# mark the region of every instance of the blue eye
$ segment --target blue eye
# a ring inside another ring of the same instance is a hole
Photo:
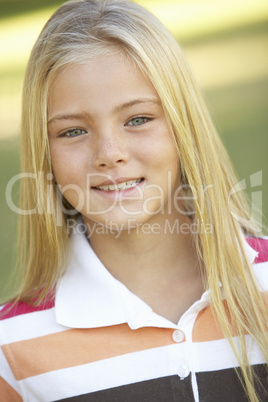
[[[76,137],[86,133],[86,131],[81,129],[74,128],[74,129],[69,130],[59,136],[73,137]]]
[[[144,124],[148,121],[152,119],[150,119],[145,117],[136,117],[132,119],[125,125],[130,126],[139,126]]]

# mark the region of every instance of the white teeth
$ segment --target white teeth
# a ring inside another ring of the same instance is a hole
[[[112,185],[114,184],[94,187],[97,188],[95,189],[109,191],[124,190],[132,187],[138,184],[143,180],[141,179],[137,179],[139,180],[132,180],[125,182]]]

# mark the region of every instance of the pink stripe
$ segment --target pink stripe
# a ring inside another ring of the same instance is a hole
[[[256,238],[252,238],[248,237],[250,238],[246,238],[247,242],[253,249],[259,253],[259,254],[255,259],[254,263],[268,262],[268,239]]]
[[[41,311],[53,308],[55,304],[55,296],[52,297],[48,296],[40,305],[36,306],[23,302],[19,302],[15,304],[11,303],[8,303],[0,312],[0,320],[2,320],[14,317],[20,315],[28,314],[34,312]]]

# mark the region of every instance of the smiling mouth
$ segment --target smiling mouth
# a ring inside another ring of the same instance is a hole
[[[120,183],[106,185],[93,187],[95,189],[103,191],[119,191],[126,190],[130,188],[134,187],[144,181],[144,178],[140,178],[140,179],[131,180]]]

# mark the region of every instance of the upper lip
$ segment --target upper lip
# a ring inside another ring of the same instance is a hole
[[[112,179],[106,180],[92,187],[98,187],[108,185],[114,185],[130,181],[135,180],[139,180],[143,178],[141,177],[130,178],[124,177],[117,177]]]

